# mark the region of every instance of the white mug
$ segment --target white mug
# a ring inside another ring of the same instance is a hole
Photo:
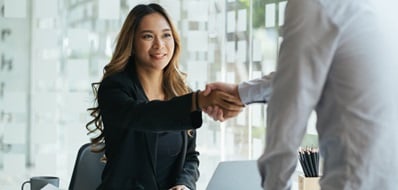
[[[55,187],[59,187],[59,178],[54,176],[34,176],[36,177],[31,177],[30,180],[23,182],[21,186],[21,190],[23,190],[25,184],[30,183],[31,188],[29,189],[34,190],[40,190],[45,186],[48,184],[51,184],[55,186]]]

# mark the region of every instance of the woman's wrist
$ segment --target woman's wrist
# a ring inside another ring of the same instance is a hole
[[[194,110],[199,111],[201,111],[201,108],[199,102],[200,90],[197,90],[195,93],[195,97],[196,95],[195,100],[195,107],[196,109]]]

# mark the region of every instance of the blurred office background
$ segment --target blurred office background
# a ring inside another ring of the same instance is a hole
[[[188,81],[193,89],[204,89],[206,83],[216,81],[236,83],[261,76],[275,70],[278,47],[281,41],[280,35],[283,22],[286,0],[155,0],[151,1],[129,0],[0,0],[0,189],[17,189],[24,180],[36,175],[53,175],[61,177],[60,188],[67,189],[78,149],[83,144],[90,141],[84,125],[91,119],[86,109],[94,105],[90,83],[100,81],[104,67],[111,56],[116,35],[130,9],[139,3],[157,2],[168,10],[182,37],[183,49],[181,60],[182,69],[188,73]],[[266,105],[249,105],[238,117],[223,123],[216,122],[204,115],[204,126],[198,130],[197,148],[200,152],[200,163],[201,176],[197,186],[199,190],[205,189],[219,161],[257,159],[263,151],[266,128]],[[309,129],[303,144],[316,146],[317,140],[313,122],[316,116],[312,116]]]

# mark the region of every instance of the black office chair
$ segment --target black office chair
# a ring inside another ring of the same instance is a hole
[[[104,169],[105,163],[100,160],[104,154],[103,152],[97,153],[91,151],[91,143],[87,143],[82,145],[79,150],[77,156],[74,167],[71,179],[69,186],[69,190],[94,190],[100,185],[101,181],[101,177],[103,169]]]

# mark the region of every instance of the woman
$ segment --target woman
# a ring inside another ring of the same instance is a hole
[[[206,97],[199,91],[192,93],[185,82],[185,74],[178,70],[178,60],[181,48],[179,37],[169,17],[163,8],[155,3],[147,5],[138,5],[131,10],[126,19],[119,34],[114,52],[109,64],[105,66],[105,72],[99,87],[97,96],[98,106],[90,110],[95,119],[88,123],[86,127],[92,133],[101,133],[91,141],[95,144],[105,142],[106,165],[102,175],[102,183],[98,189],[115,189],[120,190],[135,189],[160,190],[167,189],[178,190],[189,189],[194,190],[199,176],[198,166],[199,162],[198,157],[199,153],[195,150],[196,136],[195,129],[200,127],[202,123],[201,108],[213,105],[239,113],[242,105],[232,103],[240,101],[228,94],[216,90]],[[95,124],[95,129],[89,128],[90,124]]]

